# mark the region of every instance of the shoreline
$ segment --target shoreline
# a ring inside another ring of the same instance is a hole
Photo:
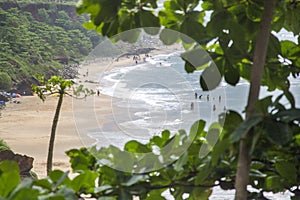
[[[29,156],[34,158],[33,169],[40,179],[46,176],[46,164],[48,149],[48,144],[50,137],[50,133],[52,122],[56,107],[58,97],[52,96],[48,96],[44,103],[36,95],[32,96],[23,96],[19,98],[21,104],[7,104],[6,108],[1,112],[0,123],[0,139],[3,139],[15,153]],[[65,171],[70,170],[69,158],[64,152],[73,148],[79,148],[84,147],[84,142],[92,142],[95,144],[96,140],[87,135],[83,138],[79,136],[75,118],[74,119],[73,100],[67,96],[64,99],[61,111],[55,139],[53,161],[53,169],[59,169]],[[102,60],[102,62],[91,63],[83,66],[79,69],[79,76],[83,76],[87,69],[89,74],[84,83],[80,83],[91,89],[95,90],[102,86],[96,80],[104,75],[99,73],[99,66],[103,67],[108,72],[117,67],[123,67],[135,65],[132,58],[121,58],[118,62],[111,60]],[[110,117],[113,115],[112,110],[113,103],[118,101],[118,99],[100,93],[99,97],[97,94],[92,96],[94,99],[94,108],[97,115],[97,120],[100,126],[102,126],[114,120]],[[148,54],[155,55],[166,53],[170,53],[170,51],[160,51],[156,50]],[[80,112],[85,110],[82,108]]]

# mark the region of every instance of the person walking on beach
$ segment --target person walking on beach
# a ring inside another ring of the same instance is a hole
[[[207,101],[209,101],[209,95],[207,95]]]
[[[191,106],[191,110],[194,110],[194,103],[192,101]]]
[[[196,91],[195,94],[195,99],[197,99],[198,95]]]
[[[213,107],[213,111],[217,110],[216,109],[216,105],[214,103]]]
[[[100,91],[98,89],[97,91],[97,96],[101,95],[100,94]]]

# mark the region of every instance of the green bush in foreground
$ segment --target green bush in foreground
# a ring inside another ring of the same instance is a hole
[[[72,169],[77,175],[72,179],[68,177],[68,173],[57,170],[50,172],[49,176],[43,179],[35,180],[25,179],[21,182],[18,172],[17,164],[6,161],[0,163],[0,199],[77,199],[91,197],[100,200],[132,200],[134,195],[146,200],[162,200],[166,198],[160,195],[167,189],[175,199],[185,199],[191,200],[208,199],[212,192],[212,187],[219,186],[224,190],[233,189],[237,160],[236,153],[238,149],[236,140],[249,124],[256,124],[255,128],[261,131],[260,139],[263,145],[259,145],[252,149],[253,160],[251,162],[250,184],[258,192],[253,192],[248,195],[250,199],[266,199],[262,192],[283,192],[288,190],[294,194],[292,200],[299,199],[300,195],[298,186],[300,174],[300,144],[299,109],[280,109],[282,105],[277,102],[270,103],[271,99],[267,97],[257,104],[261,112],[257,113],[257,119],[253,121],[244,121],[237,112],[229,111],[219,116],[219,121],[213,124],[205,131],[205,122],[200,120],[193,125],[189,134],[181,130],[173,136],[166,130],[162,132],[161,136],[153,136],[146,145],[134,140],[126,143],[123,151],[116,147],[112,146],[98,150],[94,147],[90,149],[83,148],[70,150],[66,152],[70,159]],[[282,135],[281,140],[277,140],[271,129],[276,129],[280,123],[290,130],[290,135]],[[150,157],[152,165],[143,165],[150,158],[146,155],[158,149],[161,153],[168,146],[168,151],[163,154]],[[159,169],[154,166],[167,159],[173,159],[173,162]],[[220,135],[218,140],[214,146],[210,137],[212,133]],[[267,109],[274,109],[273,115],[266,115],[263,111]],[[179,151],[183,152],[179,158],[171,156]],[[125,152],[132,152],[126,156]],[[183,194],[187,194],[187,197],[183,198]],[[220,127],[224,122],[224,128]],[[183,146],[186,142],[189,146]],[[203,155],[203,151],[208,152]],[[156,170],[151,172],[151,168]],[[136,171],[140,173],[131,173]]]

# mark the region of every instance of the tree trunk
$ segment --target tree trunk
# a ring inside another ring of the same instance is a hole
[[[251,73],[250,84],[250,88],[246,112],[246,119],[249,119],[253,109],[255,103],[258,99],[263,74],[268,45],[269,42],[270,30],[273,17],[273,13],[275,8],[276,0],[265,0],[264,5],[264,10],[262,18],[260,24],[257,37],[254,53],[253,64]],[[240,141],[238,163],[235,184],[236,193],[235,194],[235,200],[247,200],[247,187],[249,180],[249,173],[250,169],[251,157],[249,154],[249,145],[251,144],[250,137],[252,130],[245,134]]]
[[[61,108],[63,100],[63,94],[60,94],[55,113],[55,116],[54,116],[52,125],[50,138],[48,151],[47,166],[47,176],[52,170],[52,165],[53,155],[54,145],[56,130],[59,118]]]

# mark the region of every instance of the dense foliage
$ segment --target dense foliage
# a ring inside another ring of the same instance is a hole
[[[5,72],[0,72],[0,90],[10,90],[12,86],[12,81],[9,75]]]
[[[229,110],[219,116],[219,122],[212,124],[208,130],[204,130],[205,121],[199,120],[193,125],[189,133],[182,131],[171,137],[169,131],[165,131],[159,136],[155,136],[146,144],[142,144],[137,141],[129,141],[122,150],[113,146],[101,149],[91,148],[74,149],[67,152],[70,158],[73,170],[78,173],[73,179],[68,178],[67,173],[55,170],[47,178],[34,181],[27,179],[20,183],[14,164],[6,162],[0,164],[0,185],[9,185],[1,190],[0,196],[7,199],[17,199],[28,195],[31,199],[56,198],[74,199],[85,196],[94,197],[100,200],[131,200],[134,195],[146,200],[165,199],[161,194],[167,190],[177,199],[188,199],[193,200],[206,199],[210,196],[212,188],[218,185],[225,190],[235,188],[236,174],[239,161],[240,141],[246,142],[251,158],[249,165],[249,180],[246,184],[257,190],[249,192],[248,199],[265,199],[263,195],[266,191],[278,192],[289,191],[293,194],[292,199],[299,199],[300,193],[299,183],[300,179],[300,110],[295,107],[295,100],[289,90],[290,84],[287,76],[298,77],[300,70],[299,60],[300,46],[295,42],[277,39],[273,32],[270,36],[265,62],[262,63],[264,72],[261,84],[260,80],[252,81],[251,85],[266,85],[270,91],[278,89],[283,93],[275,99],[270,96],[254,101],[253,109],[246,111],[248,116],[245,120],[238,111]],[[102,34],[111,36],[117,33],[137,27],[163,26],[185,34],[193,38],[209,52],[221,74],[229,84],[236,85],[241,77],[247,80],[252,80],[251,72],[255,58],[255,48],[265,7],[262,1],[242,1],[206,0],[201,3],[203,11],[196,10],[200,2],[196,0],[187,1],[181,0],[165,1],[162,9],[156,15],[157,0],[128,1],[124,0],[102,0],[100,1],[82,1],[78,8],[79,13],[90,13],[91,22],[84,23],[86,28],[95,29]],[[300,29],[299,22],[299,1],[282,1],[277,1],[274,15],[271,21],[271,30],[278,32],[282,27],[299,37]],[[197,50],[189,38],[164,29],[160,32],[150,28],[143,29],[150,34],[159,34],[162,41],[166,44],[172,44],[181,40],[187,50]],[[199,83],[203,89],[214,89],[203,83],[203,75],[213,73],[210,66],[196,60],[192,63],[186,62],[185,68],[189,72],[200,69],[204,69]],[[190,145],[180,157],[172,155],[173,150],[182,150],[184,141],[188,141]],[[172,163],[152,172],[162,161],[168,159],[174,159]],[[212,135],[219,135],[217,142],[214,146],[210,140]],[[149,159],[146,155],[152,152],[151,165],[144,165]],[[167,146],[171,154],[158,154]],[[124,39],[133,42],[137,36],[132,35]],[[208,11],[212,14],[208,16],[209,22],[205,23],[204,17]],[[280,100],[287,98],[289,103],[283,105]],[[238,199],[247,199],[245,195]]]
[[[100,38],[94,31],[87,31],[81,26],[84,20],[84,16],[72,18],[68,12],[57,8],[55,4],[20,4],[18,8],[17,3],[14,8],[4,9],[6,3],[1,3],[0,14],[0,45],[1,49],[0,54],[0,72],[5,72],[10,76],[14,83],[18,83],[21,81],[32,78],[35,73],[50,76],[48,75],[57,74],[59,69],[62,69],[64,64],[73,63],[77,63],[85,58],[95,46],[99,43]],[[69,10],[75,10],[75,6],[68,6]],[[24,11],[29,7],[30,12]]]
[[[143,28],[148,34],[159,34],[160,39],[166,44],[181,43],[188,51],[181,56],[186,61],[185,68],[188,73],[198,70],[203,70],[200,79],[200,85],[203,90],[212,90],[219,85],[223,77],[226,82],[235,87],[241,78],[250,81],[250,88],[248,96],[248,101],[245,107],[246,118],[240,120],[240,124],[235,124],[230,144],[239,146],[238,151],[232,152],[237,161],[230,164],[236,167],[236,174],[234,178],[236,193],[236,199],[247,199],[247,185],[252,184],[252,166],[263,154],[268,163],[275,163],[277,169],[285,169],[281,165],[283,158],[276,154],[276,145],[278,145],[278,152],[285,152],[285,144],[290,148],[299,147],[294,137],[299,137],[299,125],[298,121],[293,128],[289,127],[290,123],[294,123],[294,120],[300,118],[299,112],[295,115],[295,119],[284,123],[278,118],[268,118],[277,112],[270,108],[274,105],[271,99],[264,99],[264,110],[254,105],[259,101],[260,86],[267,86],[269,91],[281,90],[286,99],[290,102],[290,107],[295,109],[295,101],[293,96],[290,92],[289,76],[298,77],[300,72],[300,55],[299,38],[300,28],[299,24],[300,14],[299,9],[300,5],[299,1],[290,0],[242,1],[206,0],[202,1],[196,0],[186,1],[180,0],[164,1],[162,8],[158,8],[158,1],[154,0],[136,1],[127,1],[119,0],[112,3],[107,0],[101,1],[81,1],[77,9],[78,13],[90,13],[90,21],[85,23],[85,28],[94,29],[104,35],[111,36],[135,28]],[[270,190],[274,190],[274,186],[283,189],[282,181],[272,173],[264,173],[264,179]],[[292,41],[276,37],[276,33],[283,28],[290,32],[297,40]],[[197,51],[201,51],[200,44],[210,55],[214,62],[197,55]],[[118,39],[134,43],[138,34],[127,34],[128,37]],[[299,183],[299,167],[286,167],[291,170]],[[299,157],[299,151],[287,150],[288,158],[295,158],[295,154]],[[283,112],[280,117],[288,119],[290,112]],[[265,143],[264,136],[273,143]],[[160,31],[149,27],[162,27]],[[285,110],[285,106],[281,105],[279,110]],[[219,72],[222,76],[214,76]],[[262,147],[258,154],[254,153]],[[259,185],[260,189],[264,189],[263,185]],[[272,155],[268,157],[268,152]]]
[[[181,130],[171,138],[169,130],[163,131],[161,136],[153,136],[146,145],[134,140],[127,143],[123,150],[113,146],[99,149],[93,148],[89,150],[85,148],[68,150],[67,154],[70,158],[73,171],[77,174],[72,178],[68,178],[68,173],[57,170],[52,171],[47,178],[36,180],[25,179],[21,183],[15,163],[4,162],[0,163],[0,185],[10,186],[2,188],[0,196],[6,199],[23,199],[28,196],[32,199],[47,199],[51,198],[60,199],[77,199],[81,197],[92,197],[102,200],[131,200],[135,196],[148,200],[160,200],[167,199],[160,194],[168,190],[175,199],[188,199],[192,200],[207,199],[211,195],[213,186],[219,186],[225,190],[234,188],[234,179],[236,168],[238,146],[231,143],[232,135],[238,134],[235,130],[236,126],[241,123],[241,127],[245,126],[240,115],[232,110],[225,115],[221,115],[218,122],[210,126],[208,131],[204,130],[205,122],[201,120],[196,122],[192,127],[189,134]],[[297,189],[299,182],[299,170],[300,166],[299,157],[300,141],[298,124],[300,109],[282,109],[282,105],[276,101],[269,107],[268,102],[272,100],[268,97],[258,102],[259,112],[256,116],[260,118],[256,129],[260,129],[261,135],[260,140],[263,141],[259,145],[252,149],[254,157],[251,167],[251,178],[250,185],[257,190],[250,194],[250,199],[263,199],[263,192],[268,191],[278,192],[288,190],[296,195],[291,199],[299,199],[299,193]],[[183,148],[181,141],[191,141],[191,144],[179,159],[168,154],[161,158],[157,155],[151,157],[153,166],[149,165],[145,168],[144,163],[149,161],[149,157],[138,153],[148,153],[158,149],[162,152],[167,146],[171,153],[175,152],[171,150]],[[284,124],[286,128],[292,130],[280,140],[267,129],[274,129],[279,128],[275,122]],[[162,160],[172,158],[173,162],[156,171],[148,171]],[[208,135],[213,133],[221,135],[216,144],[212,147]],[[138,170],[140,173],[122,172],[127,169]],[[265,113],[266,109],[273,109],[272,115]],[[212,148],[207,155],[202,152]],[[224,123],[224,129],[219,125]],[[272,126],[266,126],[272,122]]]

